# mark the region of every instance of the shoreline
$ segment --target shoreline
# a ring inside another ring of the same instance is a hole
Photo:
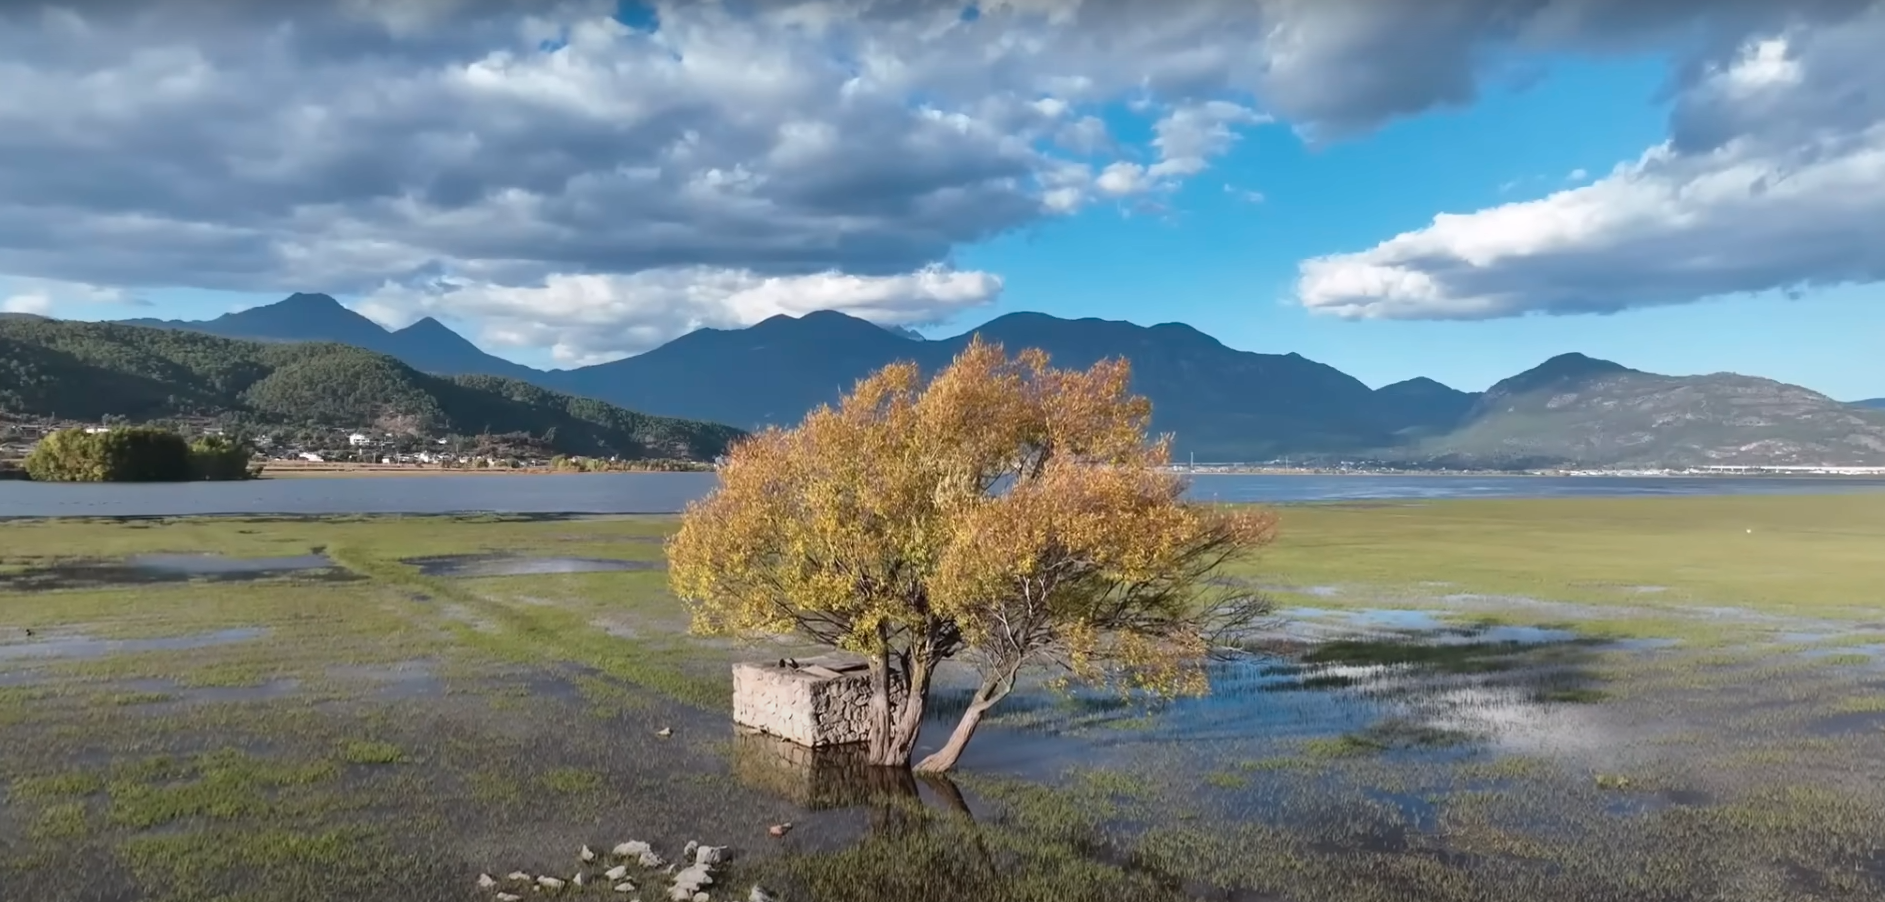
[[[629,468],[588,471],[547,467],[499,468],[456,468],[390,464],[313,464],[301,465],[270,462],[264,464],[259,479],[360,478],[391,477],[480,476],[572,476],[629,473],[712,473],[712,468],[691,469]]]

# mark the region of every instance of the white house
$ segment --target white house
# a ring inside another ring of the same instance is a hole
[[[358,433],[354,433],[349,436],[349,446],[358,447],[364,446],[370,443],[371,439],[366,435]]]
[[[320,454],[309,452],[303,452],[299,455],[302,460],[314,462],[322,462],[323,458]]]

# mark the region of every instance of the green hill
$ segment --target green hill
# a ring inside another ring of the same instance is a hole
[[[1728,373],[1682,377],[1653,374],[1577,354],[1565,354],[1495,385],[1482,394],[1456,430],[1420,443],[1413,456],[1486,465],[1510,464],[1656,467],[1717,465],[1885,465],[1885,413],[1848,405],[1798,386]]]
[[[526,433],[551,436],[550,444],[564,454],[710,460],[743,432],[724,425],[642,414],[498,376],[429,376],[387,356],[339,344],[259,342],[228,339],[192,332],[115,324],[0,318],[0,412],[92,421],[111,415],[138,420],[184,416],[235,417],[259,424],[313,425],[427,434]]]

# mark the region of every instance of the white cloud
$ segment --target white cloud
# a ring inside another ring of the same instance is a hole
[[[673,307],[655,317],[611,291],[567,291],[568,320],[608,339],[590,342],[560,325],[528,330],[525,318],[491,319],[489,334],[509,342],[550,341],[577,358],[639,346],[719,316],[727,286],[748,278],[801,286],[849,276],[872,286],[922,278],[964,246],[1118,198],[1121,210],[1158,209],[1270,115],[1319,137],[1353,134],[1391,118],[1471,100],[1479,81],[1520,50],[1604,51],[1660,46],[1673,37],[1737,40],[1787,16],[1831,16],[1858,0],[1679,0],[1647,5],[1595,0],[1459,0],[1398,4],[1358,0],[1198,0],[1177,5],[1118,0],[990,0],[968,21],[958,1],[818,0],[737,5],[683,0],[657,2],[654,23],[616,21],[611,0],[310,0],[306,4],[130,0],[114,3],[0,4],[0,275],[118,288],[372,294],[376,305],[443,279],[471,287],[430,302],[476,320],[478,290],[507,298],[579,284],[624,285]],[[1816,80],[1808,57],[1777,51],[1739,76],[1741,109],[1775,120],[1806,114],[1759,98]],[[1723,114],[1677,129],[1680,153],[1710,142]],[[921,311],[934,307],[919,291],[882,304]],[[704,287],[657,291],[683,275]]]
[[[769,277],[751,271],[694,267],[646,270],[630,274],[555,275],[538,285],[517,287],[447,278],[427,286],[386,285],[364,297],[359,311],[389,327],[400,327],[426,315],[446,315],[480,321],[483,341],[505,348],[548,348],[559,364],[586,365],[645,350],[686,331],[704,327],[729,328],[750,325],[779,314],[797,316],[817,310],[837,310],[885,325],[918,326],[943,322],[961,311],[994,302],[1002,289],[1002,279],[991,274],[934,266],[898,276],[862,276],[834,272]]]
[[[0,277],[0,312],[46,315],[76,307],[103,305],[114,305],[131,307],[145,305],[144,301],[119,288],[33,278]]]
[[[1612,312],[1640,306],[1686,303],[1713,296],[1885,280],[1885,94],[1885,57],[1885,8],[1877,7],[1855,20],[1819,26],[1794,23],[1751,37],[1703,66],[1676,98],[1670,139],[1590,184],[1466,214],[1442,214],[1425,228],[1396,236],[1365,251],[1310,259],[1302,264],[1297,295],[1309,309],[1353,318],[1476,319],[1535,313]]]

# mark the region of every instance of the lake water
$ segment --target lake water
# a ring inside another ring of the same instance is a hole
[[[672,513],[710,491],[717,481],[713,473],[619,473],[576,475],[507,475],[265,479],[239,482],[156,484],[57,484],[0,480],[0,517],[130,517],[235,514],[239,515],[410,514],[471,512],[603,514]],[[1194,477],[1192,495],[1202,500],[1275,502],[1469,498],[1520,498],[1811,493],[1885,490],[1885,479],[1801,478],[1745,478],[1208,475]]]

